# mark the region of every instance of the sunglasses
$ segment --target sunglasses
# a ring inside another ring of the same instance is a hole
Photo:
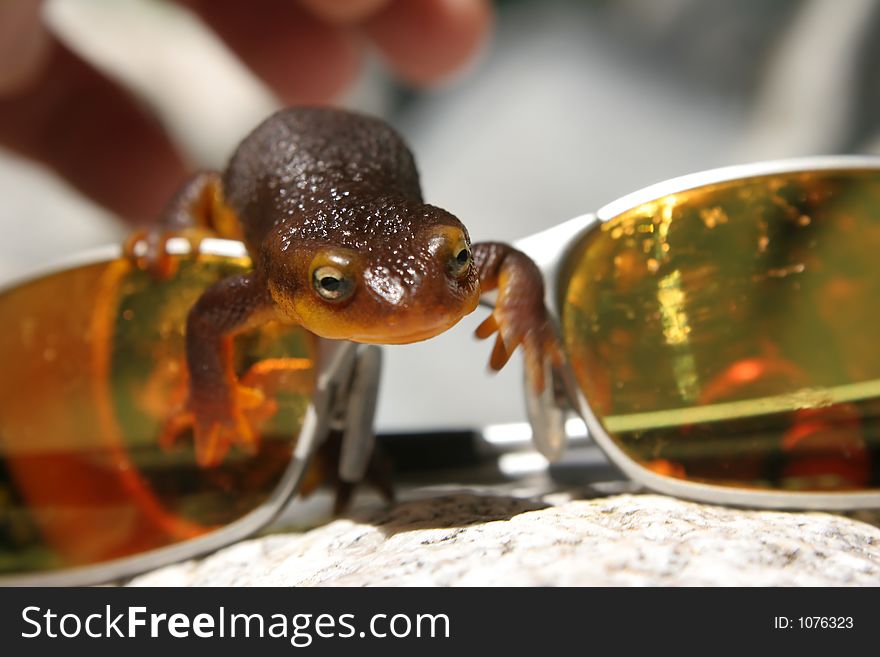
[[[572,435],[572,412],[583,421],[590,439],[635,483],[655,491],[700,501],[761,507],[847,509],[880,506],[880,428],[880,353],[875,336],[880,314],[880,158],[830,157],[733,167],[678,178],[645,189],[516,244],[541,266],[547,282],[547,301],[565,351],[564,363],[546,363],[546,384],[539,394],[524,386],[535,446],[550,459],[559,458]],[[0,584],[82,584],[110,580],[217,549],[266,527],[295,496],[316,487],[312,465],[331,432],[339,438],[333,464],[340,482],[359,481],[370,465],[381,352],[377,347],[320,339],[297,327],[271,324],[236,338],[236,368],[242,382],[273,400],[272,412],[252,411],[262,439],[251,449],[234,449],[217,467],[200,467],[190,441],[157,441],[163,420],[185,400],[184,327],[186,314],[201,292],[215,281],[248,269],[250,263],[241,243],[206,238],[195,254],[185,239],[171,239],[166,250],[177,261],[174,276],[160,283],[128,262],[115,247],[88,253],[0,291],[2,390],[0,397]],[[483,436],[482,447],[467,443],[467,459],[500,443]],[[442,451],[428,451],[423,461],[449,465]],[[405,451],[415,452],[420,442],[409,439]]]

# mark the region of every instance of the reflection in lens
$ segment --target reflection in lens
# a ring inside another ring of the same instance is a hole
[[[246,385],[259,388],[278,405],[272,417],[251,418],[262,437],[252,453],[233,448],[218,467],[198,467],[189,433],[170,446],[157,444],[162,423],[186,398],[186,370],[183,359],[183,326],[189,308],[208,284],[248,268],[248,260],[202,255],[198,260],[184,259],[174,277],[160,283],[122,261],[86,266],[43,278],[0,294],[0,321],[4,334],[0,349],[3,374],[0,384],[0,574],[42,570],[102,562],[183,541],[235,521],[264,502],[278,484],[289,462],[315,380],[315,339],[300,328],[272,325],[236,338],[236,369]]]
[[[718,184],[663,197],[618,215],[585,237],[567,261],[561,301],[564,339],[582,392],[608,433],[630,457],[658,474],[716,484],[788,490],[862,490],[880,487],[880,349],[877,338],[880,313],[880,172],[831,171],[767,176]]]

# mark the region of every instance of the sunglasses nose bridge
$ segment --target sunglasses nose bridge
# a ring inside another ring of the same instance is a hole
[[[374,421],[381,368],[381,349],[374,345],[359,345],[344,396],[342,438],[342,444],[338,472],[340,479],[344,482],[354,483],[362,480],[368,467],[375,443]]]

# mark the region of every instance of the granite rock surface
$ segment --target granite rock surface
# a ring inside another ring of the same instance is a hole
[[[880,585],[880,528],[836,514],[744,510],[692,503],[658,495],[620,495],[588,500],[549,501],[469,492],[462,492],[398,504],[391,508],[336,521],[302,533],[278,533],[244,541],[202,559],[174,565],[135,578],[130,585],[224,585],[319,586],[424,585],[428,586],[705,585],[807,586]]]

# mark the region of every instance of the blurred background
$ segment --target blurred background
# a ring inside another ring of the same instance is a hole
[[[515,240],[597,208],[623,194],[673,176],[727,164],[819,153],[870,152],[880,146],[877,128],[880,3],[870,0],[503,0],[497,0],[495,30],[479,55],[460,75],[429,91],[410,88],[391,77],[376,53],[370,56],[358,81],[336,102],[382,116],[403,132],[415,152],[427,201],[451,210],[468,226],[473,240]],[[278,105],[269,90],[243,67],[208,29],[179,5],[155,0],[52,0],[45,5],[47,23],[70,48],[134,92],[160,119],[195,167],[220,168],[243,135]],[[485,371],[491,345],[477,342],[471,334],[486,312],[480,309],[449,332],[426,343],[388,348],[379,411],[380,429],[457,428],[524,419],[518,358],[497,376]],[[0,149],[0,277],[6,279],[89,246],[120,241],[127,230],[121,222],[40,167]],[[119,167],[126,167],[126,144],[119,143]]]

